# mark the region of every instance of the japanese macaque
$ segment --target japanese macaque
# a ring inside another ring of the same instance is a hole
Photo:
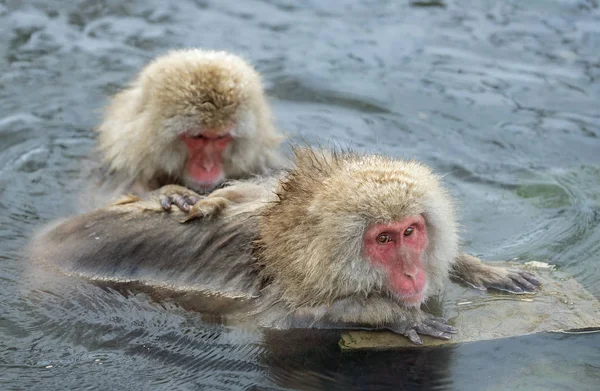
[[[173,51],[156,59],[145,66],[129,87],[115,95],[97,132],[98,153],[102,162],[102,183],[98,186],[102,193],[94,206],[117,196],[130,193],[139,195],[169,184],[178,184],[201,193],[209,192],[227,179],[238,179],[267,173],[271,169],[280,167],[283,161],[278,149],[284,137],[275,127],[259,74],[241,58],[230,53],[193,49]],[[163,196],[163,203],[168,210],[172,200]],[[87,203],[90,196],[99,197],[94,188],[86,198]],[[189,205],[176,205],[187,210]]]
[[[448,275],[482,288],[491,287],[519,292],[536,290],[539,281],[531,274],[490,266],[471,256],[459,254],[459,241],[452,200],[430,169],[416,162],[396,160],[381,156],[362,156],[351,153],[327,153],[298,148],[296,155],[296,166],[280,177],[238,181],[204,196],[174,185],[149,194],[145,198],[127,197],[110,206],[66,220],[43,233],[31,246],[32,257],[58,267],[64,273],[102,282],[126,283],[171,292],[216,292],[229,297],[246,298],[252,303],[251,316],[261,326],[279,328],[342,328],[387,329],[406,336],[415,343],[421,343],[420,334],[447,339],[457,331],[445,321],[421,310],[421,305],[440,291]],[[176,208],[166,213],[156,199],[166,192],[200,199],[187,213]]]

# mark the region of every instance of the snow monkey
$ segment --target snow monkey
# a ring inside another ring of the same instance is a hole
[[[259,326],[279,328],[343,328],[388,329],[406,336],[414,343],[421,344],[420,334],[447,339],[457,331],[445,321],[423,311],[420,306],[441,290],[448,275],[482,288],[497,288],[516,292],[535,291],[540,282],[532,274],[486,265],[476,258],[459,252],[459,240],[453,202],[435,174],[427,167],[414,161],[403,161],[377,155],[361,155],[349,152],[327,153],[297,148],[295,167],[276,177],[238,181],[204,196],[174,185],[167,187],[186,197],[195,196],[200,200],[186,212],[176,208],[167,213],[159,204],[160,191],[149,193],[143,198],[130,196],[102,209],[68,219],[49,228],[34,241],[30,249],[32,258],[58,267],[64,273],[102,282],[123,282],[146,286],[156,290],[215,292],[229,297],[246,298],[252,307],[248,313]]]
[[[280,168],[282,161],[279,148],[284,137],[275,127],[259,74],[246,62],[234,54],[196,49],[173,51],[157,58],[145,66],[129,86],[114,96],[106,111],[105,118],[97,130],[98,153],[102,164],[101,182],[94,193],[104,190],[104,195],[92,194],[100,198],[95,204],[104,204],[108,199],[127,193],[140,194],[171,184],[178,184],[203,194],[217,187],[226,179],[238,179],[267,173],[272,168]],[[176,193],[161,197],[166,210],[173,204],[185,210],[189,208]]]

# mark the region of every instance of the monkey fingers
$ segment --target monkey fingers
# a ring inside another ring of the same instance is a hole
[[[516,270],[507,270],[506,276],[507,277],[497,282],[492,283],[487,287],[496,289],[503,290],[515,293],[531,292],[535,292],[541,283],[535,276],[527,272]]]
[[[198,201],[189,209],[189,215],[181,222],[186,222],[198,218],[208,219],[209,218],[215,217],[224,209],[230,204],[229,200],[223,197],[214,197],[210,196]]]
[[[423,335],[427,335],[435,338],[447,340],[451,339],[452,335],[458,331],[455,327],[448,325],[446,319],[431,316],[427,316],[422,322],[417,324],[414,328],[416,332]]]
[[[451,333],[443,332],[445,331],[438,330],[430,326],[423,324],[418,324],[415,329],[419,334],[431,336],[435,338],[447,340],[451,339],[452,335]]]
[[[185,212],[189,211],[191,206],[197,203],[200,198],[195,196],[184,196],[178,195],[160,195],[160,203],[162,207],[165,211],[171,211],[171,205],[175,205],[181,210]]]
[[[536,277],[529,273],[522,271],[517,271],[510,274],[510,278],[517,282],[521,288],[528,292],[533,292],[537,290],[537,286],[541,285],[540,281]]]
[[[415,330],[416,329],[409,329],[409,330],[404,333],[404,334],[409,340],[415,344],[420,345],[422,344],[422,341],[420,337]]]
[[[416,344],[423,344],[419,334],[429,336],[440,339],[448,340],[458,331],[455,327],[448,325],[445,319],[427,315],[427,317],[422,321],[416,324],[407,322],[403,322],[397,323],[388,329],[394,332],[405,336],[412,342]]]
[[[427,318],[423,321],[423,324],[430,326],[445,333],[454,334],[458,332],[457,328],[447,324],[448,322],[446,319],[439,317],[432,316]]]
[[[519,272],[520,276],[529,283],[534,286],[537,287],[541,285],[541,281],[534,275],[530,273],[524,271],[520,271],[522,272]]]
[[[162,208],[166,211],[170,211],[172,205],[176,205],[181,211],[188,212],[190,211],[191,206],[195,205],[202,197],[193,191],[180,186],[172,185],[165,186],[159,190],[159,201]]]

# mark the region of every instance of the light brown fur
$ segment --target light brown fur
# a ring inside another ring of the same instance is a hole
[[[236,123],[231,133],[234,139],[223,155],[223,170],[226,179],[237,179],[266,173],[271,169],[280,167],[283,161],[278,149],[284,137],[275,127],[259,74],[239,56],[224,52],[190,49],[173,51],[156,59],[145,66],[129,87],[115,95],[106,111],[105,119],[97,130],[98,150],[114,194],[133,192],[139,194],[169,184],[178,184],[189,187],[184,174],[186,150],[178,135],[190,128],[216,129],[232,122]]]
[[[156,200],[158,191],[141,200],[134,197],[126,198],[109,207],[76,217],[52,228],[33,244],[33,256],[58,265],[66,273],[84,276],[93,280],[135,283],[147,286],[200,291],[213,290],[254,299],[254,307],[250,312],[259,325],[278,328],[299,327],[386,328],[407,336],[416,343],[420,342],[417,333],[448,339],[454,330],[412,304],[407,304],[390,286],[386,269],[370,260],[363,247],[365,231],[374,224],[397,222],[416,215],[424,217],[428,240],[419,257],[428,281],[424,300],[440,292],[449,274],[475,285],[507,287],[527,275],[483,264],[479,259],[458,252],[459,242],[452,200],[442,186],[438,177],[425,166],[413,161],[402,161],[380,156],[362,156],[351,153],[330,153],[296,150],[297,167],[278,178],[237,181],[200,199],[193,207],[189,215],[177,209],[169,213],[164,212]]]
[[[349,154],[328,156],[308,151],[298,151],[298,168],[283,180],[278,191],[280,200],[266,208],[260,223],[259,257],[264,266],[264,272],[278,282],[283,299],[293,308],[305,305],[329,305],[334,301],[350,295],[391,294],[385,290],[385,274],[362,257],[363,232],[372,224],[399,221],[411,216],[421,214],[425,216],[430,245],[424,255],[423,263],[430,280],[426,297],[439,292],[450,264],[458,253],[458,238],[452,203],[436,176],[426,167],[414,161],[406,162],[375,155],[366,157]]]

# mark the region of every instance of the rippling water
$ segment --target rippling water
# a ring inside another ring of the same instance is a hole
[[[261,332],[220,322],[167,304],[156,304],[143,294],[129,297],[82,283],[64,289],[27,291],[18,252],[37,225],[70,212],[70,202],[83,186],[77,171],[93,144],[91,128],[98,123],[107,95],[114,93],[149,59],[170,48],[195,46],[235,51],[252,61],[263,74],[280,126],[291,135],[315,143],[332,141],[362,150],[420,159],[436,167],[461,202],[467,249],[490,259],[546,260],[579,280],[595,297],[600,297],[600,16],[598,0],[466,1],[328,1],[258,0],[251,1],[183,0],[177,2],[97,0],[57,1],[5,0],[0,2],[0,291],[0,383],[1,389],[266,389],[297,388],[312,389],[441,388],[494,390],[544,388],[595,389],[600,382],[600,335],[540,335],[437,349],[417,349],[401,352],[341,353],[337,347],[338,333]]]

